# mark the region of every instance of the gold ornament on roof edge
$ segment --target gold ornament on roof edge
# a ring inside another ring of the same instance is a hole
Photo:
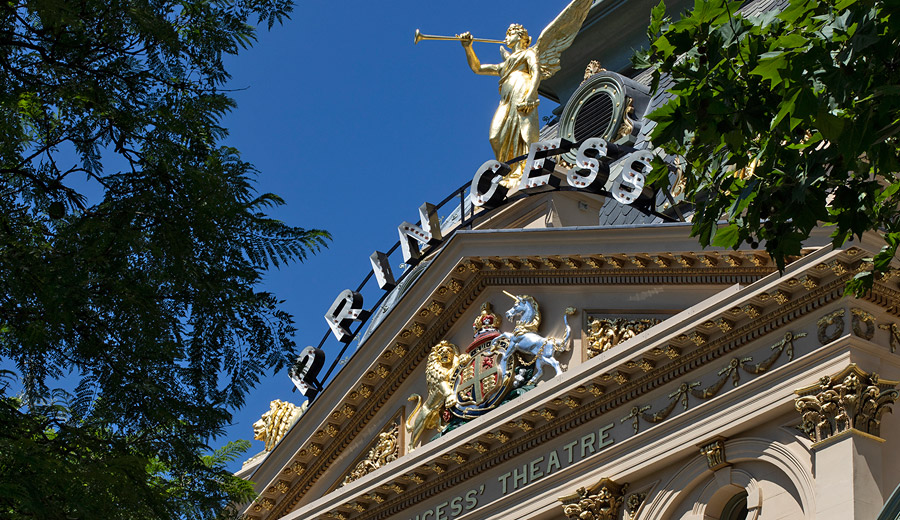
[[[299,418],[304,413],[308,407],[308,401],[306,401],[299,407],[287,402],[277,399],[270,402],[270,407],[269,411],[265,412],[258,421],[253,424],[254,439],[265,442],[265,451],[271,451],[277,443],[288,431]]]
[[[588,80],[592,76],[601,72],[606,71],[606,69],[601,66],[601,63],[597,60],[591,60],[585,69],[582,84]]]
[[[516,157],[527,154],[530,144],[539,140],[538,90],[541,80],[551,78],[560,68],[560,54],[570,46],[590,10],[592,0],[574,0],[543,30],[535,45],[529,48],[531,38],[523,25],[515,24],[509,25],[504,42],[511,52],[501,47],[502,64],[482,64],[472,48],[474,38],[467,32],[457,36],[464,47],[468,64],[475,74],[500,76],[499,89],[501,99],[490,126],[490,141],[497,160],[506,163]],[[522,175],[523,161],[503,180],[506,187],[512,187]]]

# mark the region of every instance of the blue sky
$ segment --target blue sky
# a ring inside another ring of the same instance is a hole
[[[425,202],[436,203],[473,177],[476,168],[493,157],[487,138],[489,123],[498,102],[497,77],[474,75],[467,66],[462,46],[456,42],[424,42],[412,45],[416,28],[427,34],[451,35],[468,31],[481,38],[503,39],[509,23],[522,23],[534,38],[567,4],[566,0],[505,2],[459,0],[452,2],[300,2],[291,20],[269,32],[260,31],[258,44],[230,60],[231,85],[238,107],[225,121],[231,132],[227,141],[260,170],[259,190],[280,194],[288,203],[274,212],[274,216],[297,226],[328,229],[335,239],[330,247],[302,264],[289,265],[266,275],[266,288],[276,293],[296,320],[298,348],[317,344],[327,329],[323,316],[342,289],[354,289],[370,269],[369,256],[375,250],[387,251],[398,239],[397,226],[404,220],[417,223],[419,206]],[[252,424],[276,397],[299,405],[303,397],[294,391],[286,373],[266,374],[226,433],[227,439],[252,438]],[[476,52],[484,63],[500,62],[498,44],[475,43]],[[336,358],[340,344],[331,339],[326,345],[326,368]],[[556,105],[543,98],[539,116],[547,116]],[[255,440],[250,454],[263,450],[263,443]]]

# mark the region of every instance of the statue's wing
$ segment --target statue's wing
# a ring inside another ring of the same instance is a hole
[[[570,46],[583,23],[592,4],[592,0],[573,0],[542,32],[534,47],[536,51],[541,72],[541,79],[548,79],[560,69],[560,54]]]

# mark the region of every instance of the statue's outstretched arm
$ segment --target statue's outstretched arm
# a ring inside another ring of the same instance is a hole
[[[477,74],[486,75],[495,75],[499,76],[501,64],[482,64],[472,48],[473,38],[469,32],[465,32],[464,34],[458,35],[466,54],[467,61],[472,71]]]

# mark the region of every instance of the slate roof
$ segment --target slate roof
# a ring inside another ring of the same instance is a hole
[[[650,225],[666,222],[662,218],[651,215],[646,215],[635,207],[614,203],[606,203],[599,212],[599,226]],[[641,116],[642,127],[634,146],[639,149],[647,148],[649,144],[649,136],[656,123],[645,118],[645,115],[662,106],[675,96],[667,92],[671,80],[668,76],[664,76],[660,81],[657,94],[652,97],[647,107],[646,113]],[[740,12],[747,17],[756,15],[773,10],[780,11],[787,7],[789,0],[757,0],[749,3],[741,8]],[[558,132],[558,123],[554,122],[542,128],[540,136],[542,140],[556,137]],[[648,69],[641,71],[630,78],[648,87],[651,83],[652,71]],[[667,201],[664,192],[657,193],[656,208],[660,207]],[[682,209],[686,212],[690,213],[690,209]]]

